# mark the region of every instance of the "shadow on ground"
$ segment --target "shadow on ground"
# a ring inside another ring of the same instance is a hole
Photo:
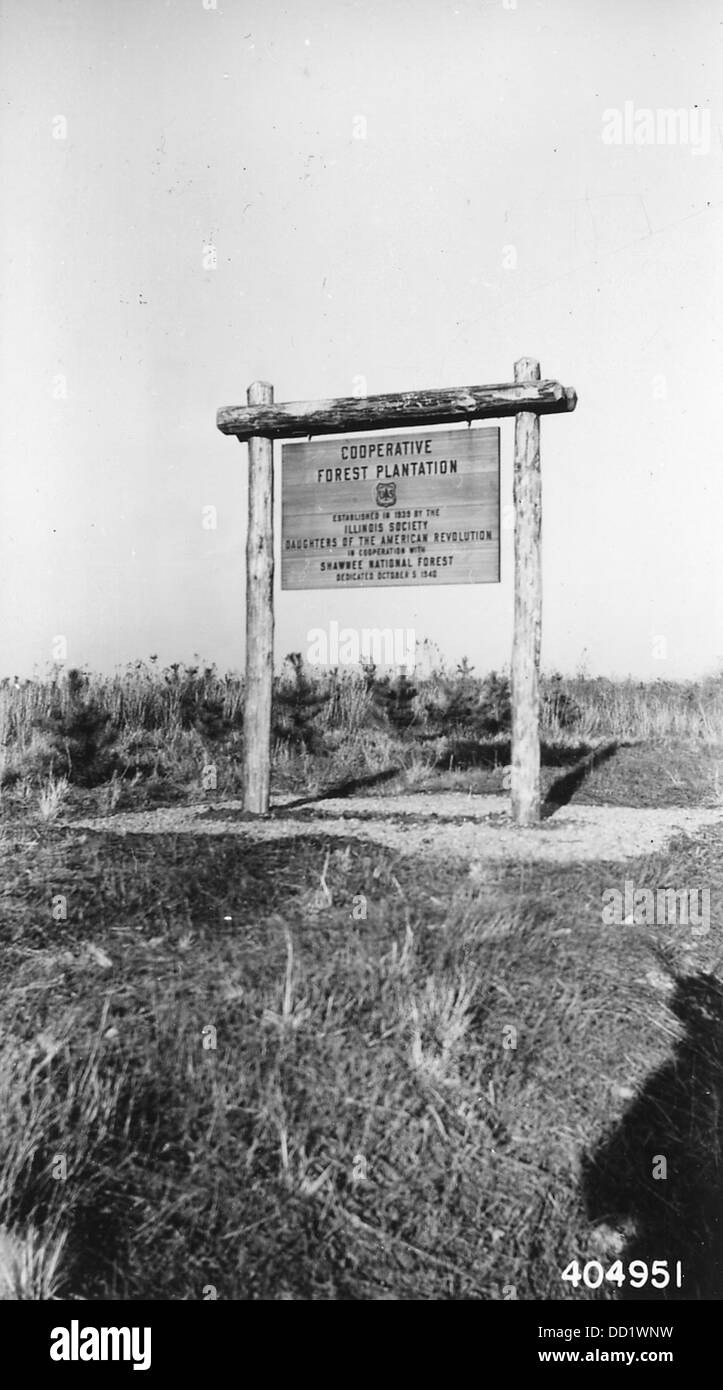
[[[563,747],[541,743],[540,760],[542,769],[567,768],[566,772],[551,782],[544,797],[541,812],[543,818],[548,818],[569,802],[592,773],[615,755],[620,747],[616,739],[600,746],[592,747],[585,743]],[[469,742],[456,743],[436,766],[440,769],[452,763],[459,770],[475,768],[491,771],[509,766],[511,758],[511,742]]]
[[[589,752],[564,775],[556,779],[549,788],[544,799],[541,810],[542,817],[547,818],[562,806],[568,804],[576,792],[595,769],[613,757],[618,750],[618,741],[613,741]]]
[[[723,988],[712,975],[698,974],[678,979],[670,1007],[686,1030],[670,1061],[653,1074],[612,1135],[583,1163],[583,1192],[591,1221],[635,1229],[621,1258],[625,1266],[633,1259],[644,1260],[650,1269],[654,1260],[667,1260],[670,1271],[682,1261],[683,1284],[656,1291],[648,1283],[638,1291],[625,1284],[617,1297],[623,1300],[720,1300],[723,1295],[723,1166],[720,1153],[723,1136]],[[666,1177],[653,1175],[662,1170],[665,1162]]]
[[[482,740],[461,739],[452,741],[434,766],[437,771],[448,771],[451,767],[460,771],[476,768],[491,771],[509,766],[511,759],[511,740]],[[587,758],[598,750],[586,743],[582,743],[563,747],[551,745],[543,742],[541,746],[541,763],[543,767],[559,768],[564,767],[568,768]]]
[[[270,815],[280,818],[301,807],[314,804],[326,800],[349,796],[359,791],[385,783],[399,776],[402,768],[395,766],[369,775],[350,778],[328,786],[314,794],[298,798],[281,806],[272,808]]]
[[[616,740],[596,749],[584,744],[562,748],[541,744],[541,767],[552,768],[564,767],[570,769],[550,785],[542,805],[542,815],[545,819],[571,800],[575,793],[595,769],[614,756],[619,746]],[[508,742],[464,742],[454,744],[436,765],[437,769],[448,767],[451,761],[457,770],[476,768],[492,771],[509,766],[512,745]],[[398,777],[403,770],[399,765],[372,774],[348,778],[333,784],[314,794],[297,798],[272,810],[271,815],[282,817],[300,808],[334,798],[342,798],[385,783]]]

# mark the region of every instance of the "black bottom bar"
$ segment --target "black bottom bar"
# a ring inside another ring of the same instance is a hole
[[[6,1372],[15,1359],[23,1376],[34,1376],[43,1387],[72,1377],[74,1385],[120,1379],[137,1386],[176,1377],[208,1386],[222,1373],[233,1384],[258,1384],[268,1378],[332,1375],[337,1384],[348,1375],[403,1374],[407,1382],[418,1364],[429,1376],[433,1359],[446,1375],[475,1371],[473,1384],[516,1373],[533,1377],[541,1366],[582,1371],[598,1366],[625,1369],[643,1366],[689,1372],[717,1360],[718,1318],[716,1303],[624,1303],[583,1300],[558,1303],[466,1303],[441,1309],[417,1304],[380,1314],[347,1305],[325,1311],[267,1303],[108,1303],[0,1304],[0,1340]],[[8,1375],[7,1384],[20,1382]]]

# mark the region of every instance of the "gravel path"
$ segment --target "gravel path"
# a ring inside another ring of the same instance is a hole
[[[559,862],[626,859],[661,850],[679,831],[691,835],[704,826],[723,825],[723,807],[709,808],[670,807],[659,809],[587,806],[563,806],[538,827],[522,829],[511,823],[509,797],[443,793],[353,797],[309,803],[278,799],[270,818],[257,821],[243,819],[242,802],[204,803],[67,822],[70,828],[127,834],[239,835],[250,841],[274,841],[301,836],[321,836],[367,839],[402,854],[461,860],[465,863],[528,860]]]

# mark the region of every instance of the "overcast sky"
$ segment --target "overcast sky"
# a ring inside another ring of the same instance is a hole
[[[246,447],[215,430],[216,407],[243,403],[249,381],[266,378],[280,401],[351,395],[364,377],[369,393],[510,380],[518,356],[537,356],[544,374],[578,389],[576,413],[542,419],[544,668],[641,677],[699,675],[723,664],[722,504],[723,140],[719,99],[723,69],[723,11],[713,0],[299,0],[2,0],[2,483],[0,493],[0,675],[46,667],[64,636],[68,663],[106,670],[155,652],[163,662],[200,656],[229,669],[243,666]],[[306,647],[308,629],[326,624],[413,627],[452,663],[466,653],[480,672],[508,662],[512,619],[512,532],[506,530],[499,585],[278,593],[276,658]],[[502,507],[511,501],[513,422],[502,423]],[[687,116],[661,130],[644,115],[669,107]],[[215,506],[217,529],[203,524]]]

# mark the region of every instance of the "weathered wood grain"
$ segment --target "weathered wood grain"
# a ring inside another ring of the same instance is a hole
[[[274,628],[273,593],[274,558],[273,511],[273,445],[270,439],[255,437],[248,440],[249,463],[248,480],[248,521],[246,559],[246,646],[243,765],[243,796],[245,811],[263,816],[269,809],[271,717]],[[273,387],[266,382],[254,382],[248,389],[247,396],[250,409],[266,407],[273,401]]]
[[[512,721],[511,797],[513,819],[519,825],[532,825],[540,820],[539,676],[541,631],[541,507],[540,424],[538,414],[525,411],[516,416],[513,485],[515,516],[514,552],[514,628],[511,673]],[[515,365],[515,380],[526,384],[540,378],[540,365],[535,359],[522,358]]]
[[[541,414],[565,413],[576,409],[575,390],[552,380],[531,381],[371,396],[287,403],[223,407],[217,413],[217,428],[244,441],[257,434],[272,439],[281,439],[389,428],[460,422],[517,415],[520,411]]]
[[[285,442],[282,446],[282,504],[281,585],[283,590],[374,588],[499,582],[500,531],[499,517],[500,426],[484,426],[471,430],[456,428],[425,432],[359,435],[349,438]]]

